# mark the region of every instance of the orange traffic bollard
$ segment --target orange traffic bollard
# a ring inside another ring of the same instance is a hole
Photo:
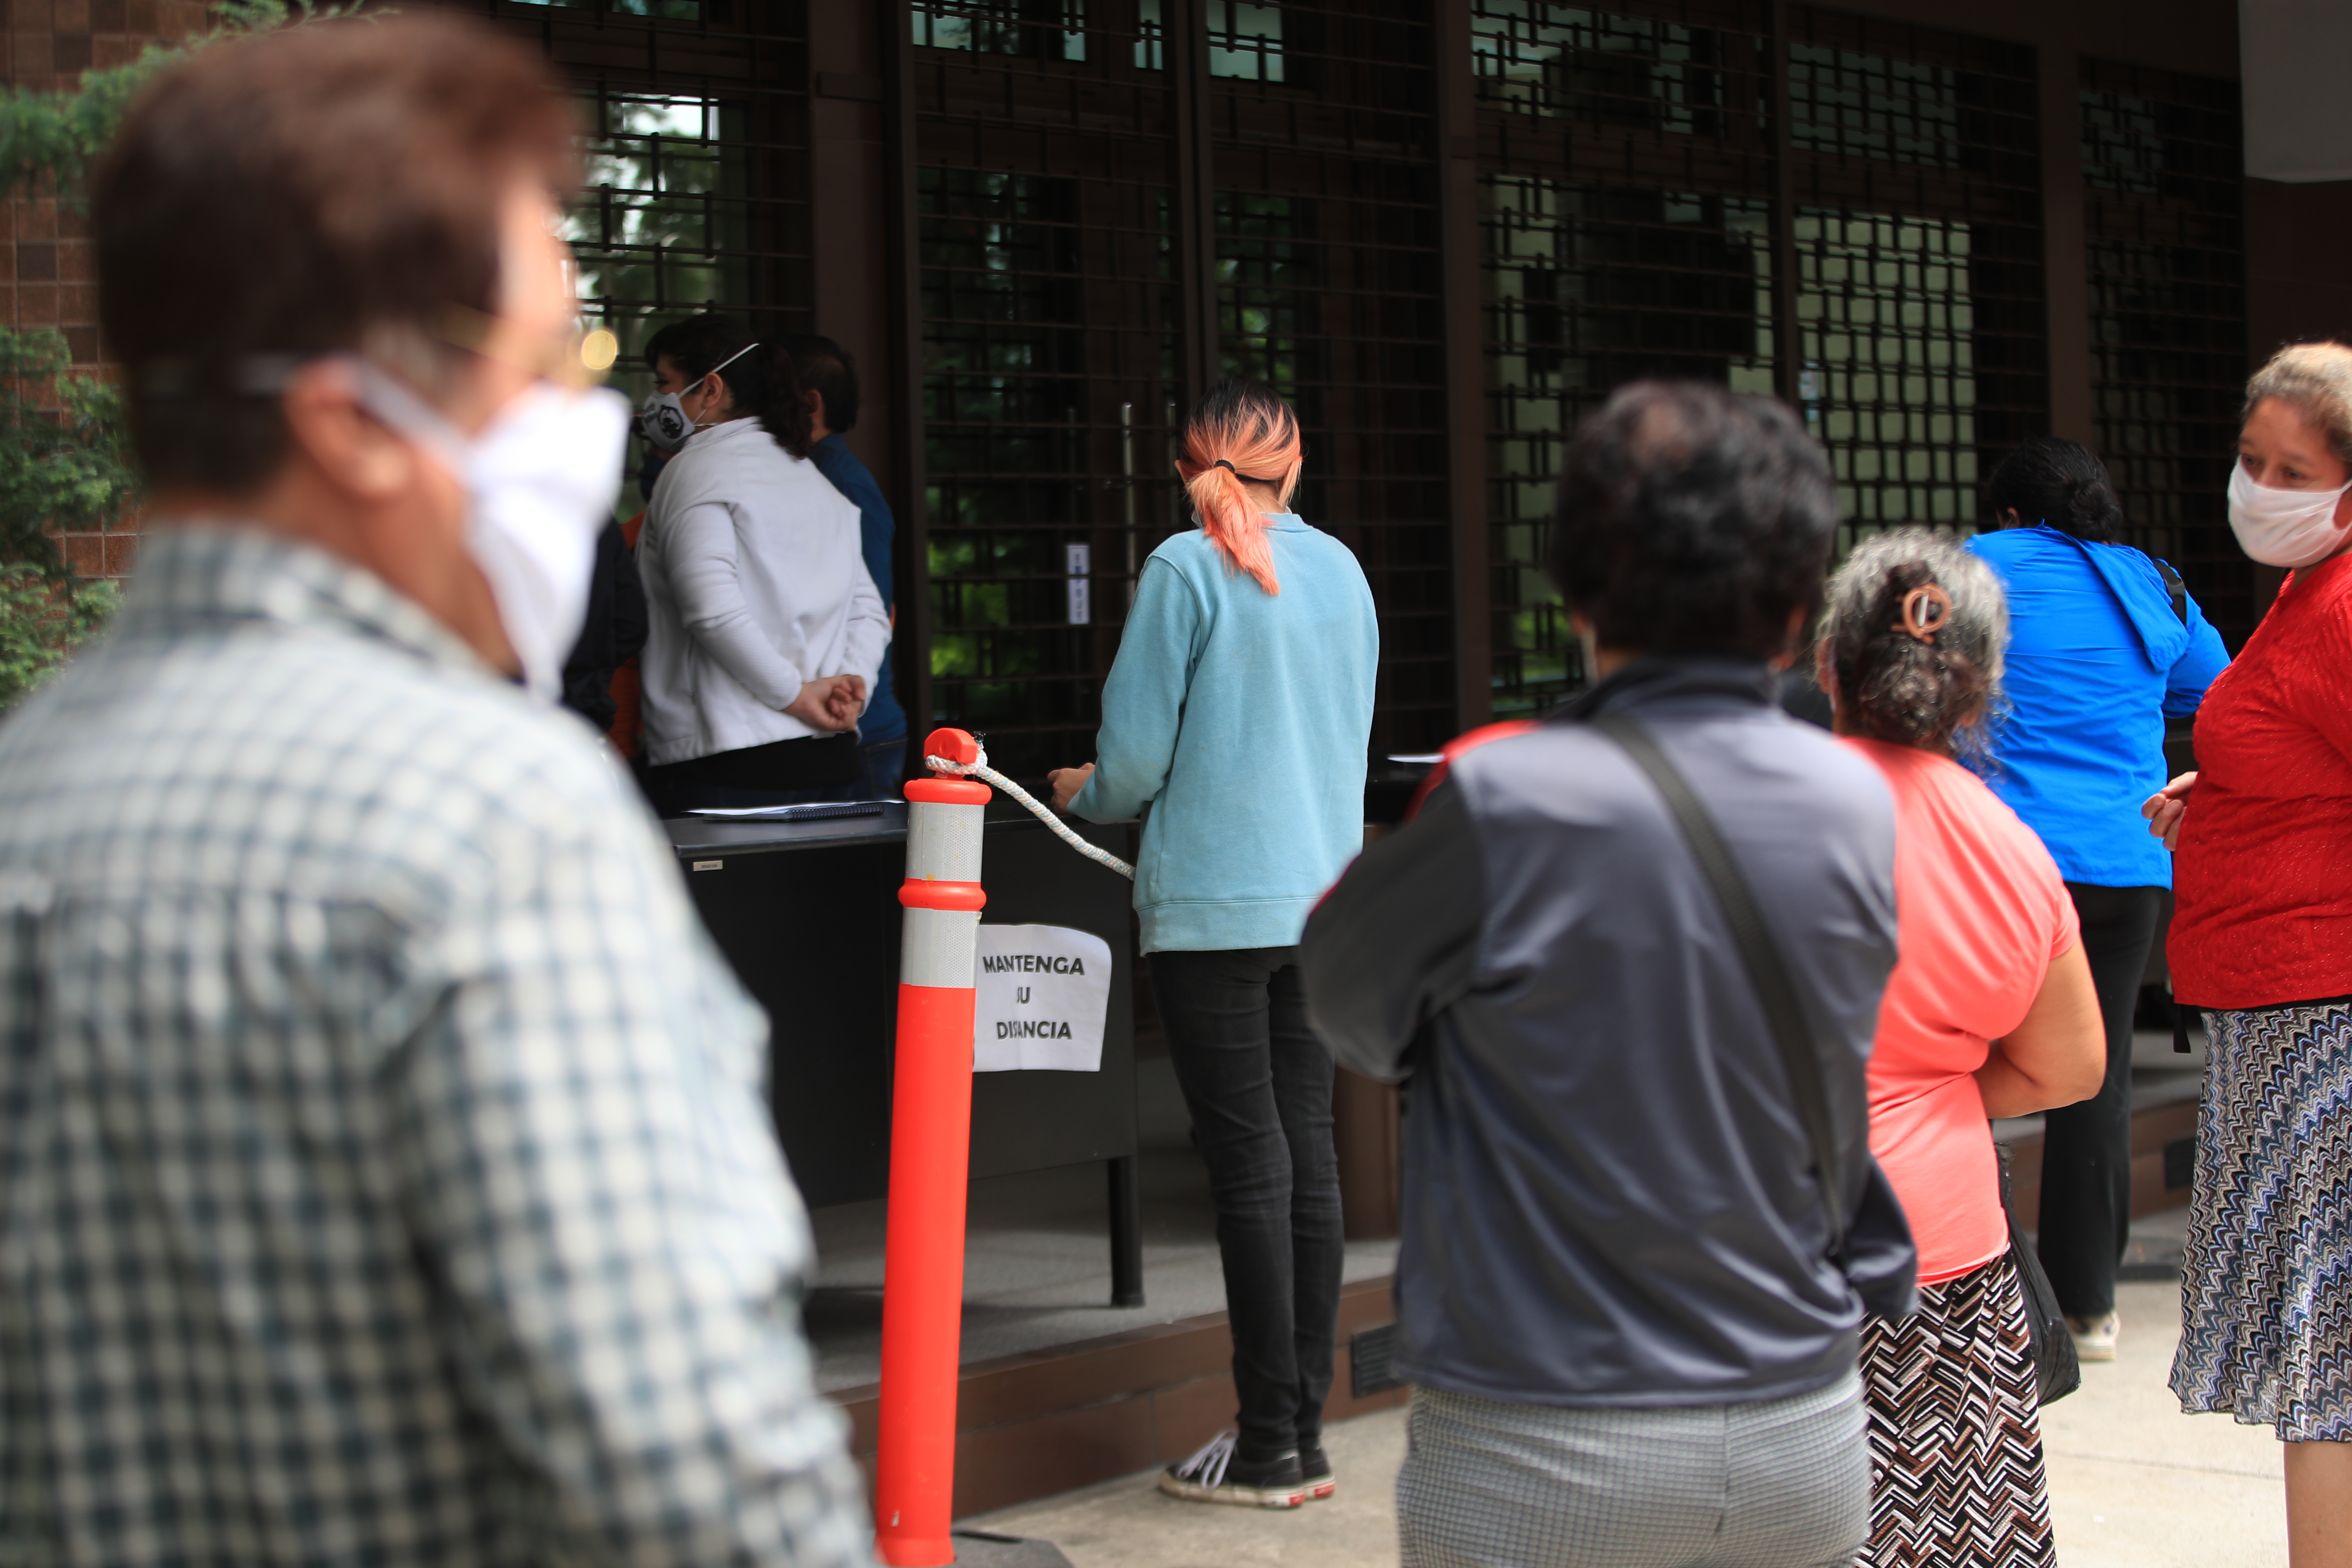
[[[980,881],[984,807],[992,796],[989,786],[969,779],[936,777],[908,783],[908,870],[899,895],[903,915],[886,1252],[876,1504],[877,1556],[893,1568],[939,1568],[956,1560],[950,1538],[974,1040],[976,931],[986,899]],[[926,754],[969,764],[981,755],[974,737],[961,730],[941,729],[927,738]]]

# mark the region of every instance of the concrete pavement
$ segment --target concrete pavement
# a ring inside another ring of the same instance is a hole
[[[2281,1447],[2268,1427],[2246,1427],[2223,1415],[2183,1415],[2165,1383],[2179,1330],[2178,1284],[2128,1283],[2117,1288],[2123,1330],[2115,1363],[2085,1366],[2083,1389],[2043,1413],[2044,1437],[2061,1563],[2068,1568],[2280,1568],[2286,1563]]]
[[[2285,1559],[2280,1447],[2266,1428],[2242,1428],[2226,1417],[2182,1415],[2165,1384],[2179,1325],[2176,1285],[2133,1283],[2118,1289],[2124,1330],[2116,1363],[2085,1367],[2083,1389],[2044,1412],[2045,1439],[2062,1568],[2283,1568]],[[1284,1512],[1189,1505],[1159,1496],[1150,1475],[1135,1477],[970,1521],[982,1529],[1054,1541],[1076,1568],[1381,1568],[1398,1562],[1390,1490],[1403,1452],[1403,1413],[1397,1410],[1334,1426],[1327,1436],[1340,1489],[1329,1501]]]

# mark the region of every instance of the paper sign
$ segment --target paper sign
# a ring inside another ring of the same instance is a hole
[[[978,929],[974,1070],[1098,1070],[1112,976],[1112,954],[1108,942],[1089,932],[1050,925],[982,925]]]
[[[1066,546],[1066,597],[1067,621],[1073,625],[1090,625],[1091,552],[1089,544],[1073,543]]]

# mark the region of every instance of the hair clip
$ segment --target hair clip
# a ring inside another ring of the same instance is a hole
[[[1937,632],[1949,622],[1952,606],[1949,595],[1939,584],[1928,584],[1912,589],[1904,597],[1902,629],[1922,643],[1932,643]],[[1923,605],[1929,613],[1922,615]]]

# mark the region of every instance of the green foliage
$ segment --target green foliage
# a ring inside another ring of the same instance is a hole
[[[51,582],[66,576],[66,564],[47,529],[79,530],[114,520],[136,503],[137,485],[126,451],[126,416],[120,388],[64,372],[69,355],[63,335],[50,329],[24,332],[0,326],[0,562],[30,564]]]
[[[221,24],[212,31],[181,44],[152,44],[129,64],[84,72],[78,89],[59,93],[15,88],[0,89],[0,198],[13,195],[47,175],[61,195],[72,196],[91,163],[103,149],[138,89],[157,73],[210,42],[320,15],[310,3],[288,4],[288,0],[225,0],[212,7]]]
[[[140,491],[128,453],[127,407],[119,388],[68,371],[70,353],[63,334],[50,329],[24,331],[0,327],[0,710],[5,710],[54,670],[102,624],[119,598],[115,584],[76,582],[51,533],[113,522],[136,507]],[[81,200],[84,180],[141,87],[160,71],[218,40],[352,9],[319,10],[314,0],[217,0],[213,30],[180,44],[153,44],[130,63],[84,73],[77,88],[58,93],[0,88],[0,201],[28,194],[52,194],[67,204]]]
[[[0,712],[4,712],[60,668],[74,647],[89,638],[112,611],[118,599],[117,584],[107,581],[68,586],[53,584],[37,565],[19,563],[0,566]]]

